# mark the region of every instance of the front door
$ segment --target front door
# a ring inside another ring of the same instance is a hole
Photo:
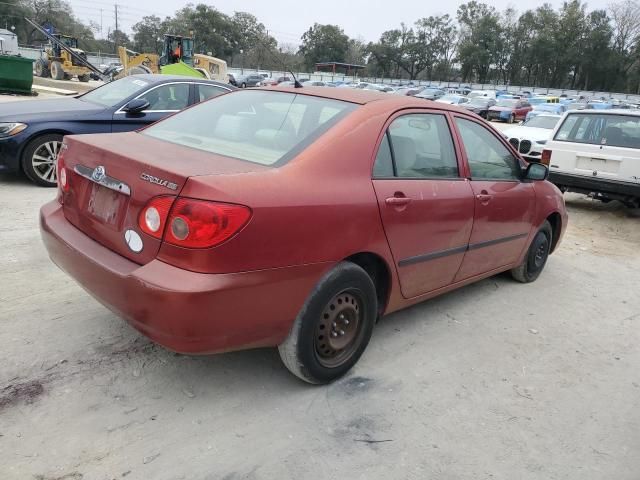
[[[459,281],[514,263],[523,250],[532,227],[535,197],[534,186],[530,183],[521,181],[522,169],[520,162],[498,138],[492,129],[474,121],[456,116],[455,120],[466,155],[475,204],[474,222],[468,249],[456,278]]]
[[[373,182],[384,228],[392,253],[399,278],[403,297],[409,298],[441,288],[452,283],[464,256],[472,229],[474,201],[469,181],[459,175],[459,166],[446,114],[416,113],[399,115],[391,121],[379,147],[374,167]]]
[[[119,110],[114,113],[112,123],[112,132],[123,132],[136,130],[159,120],[186,107],[190,104],[191,92],[191,84],[182,82],[178,83],[165,84],[154,87],[135,98],[147,100],[150,105],[146,110],[138,113],[130,113]]]

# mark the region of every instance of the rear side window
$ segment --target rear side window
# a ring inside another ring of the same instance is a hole
[[[458,177],[458,167],[451,134],[445,116],[438,114],[408,114],[397,118],[390,124],[387,134],[380,147],[374,168],[374,175],[381,176],[391,176],[388,158],[391,156],[395,172],[395,176],[403,178],[451,178]],[[383,175],[378,175],[377,171],[386,173]]]
[[[180,110],[188,106],[189,100],[189,84],[185,83],[168,84],[157,87],[138,97],[148,101],[150,105],[147,109],[149,111],[175,111]]]
[[[628,115],[590,114],[583,114],[575,113],[567,116],[555,135],[554,140],[579,143],[622,147],[640,149],[640,117]]]
[[[212,85],[198,84],[197,89],[198,87],[198,101],[201,102],[222,94],[228,92],[229,90],[218,86]]]
[[[354,104],[336,100],[291,93],[252,90],[236,92],[215,98],[157,123],[146,129],[141,133],[158,139],[222,155],[265,165],[281,164],[292,158],[333,125],[358,107]]]

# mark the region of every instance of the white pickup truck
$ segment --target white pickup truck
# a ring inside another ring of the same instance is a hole
[[[640,207],[640,111],[626,110],[584,110],[567,112],[555,128],[542,153],[541,162],[549,166],[550,170],[549,180],[558,186],[561,190],[589,194],[602,201],[619,200],[632,207]]]

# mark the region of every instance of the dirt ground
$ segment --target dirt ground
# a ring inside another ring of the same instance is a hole
[[[640,216],[615,202],[606,205],[578,195],[566,195],[571,222],[563,243],[536,284],[520,285],[503,274],[390,316],[381,320],[361,361],[347,377],[329,386],[314,387],[301,383],[281,366],[277,352],[266,349],[207,357],[180,356],[152,344],[95,301],[50,262],[40,240],[37,224],[38,207],[54,197],[54,190],[39,188],[16,176],[0,175],[0,474],[1,480],[126,480],[311,479],[519,479],[598,479],[639,480],[640,472]]]

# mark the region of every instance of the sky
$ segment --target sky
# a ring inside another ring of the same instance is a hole
[[[224,13],[232,15],[234,11],[244,11],[254,14],[280,43],[299,44],[301,35],[315,22],[323,24],[338,24],[351,37],[356,38],[361,37],[365,42],[378,40],[383,31],[399,27],[401,22],[411,25],[418,18],[448,13],[454,16],[457,8],[464,1],[442,2],[431,2],[423,0],[405,0],[398,2],[387,0],[215,0],[206,0],[202,2],[190,0],[194,3],[204,3],[213,6]],[[145,15],[155,14],[163,18],[186,5],[189,1],[155,0],[135,0],[118,5],[120,29],[130,33],[131,27]],[[114,1],[100,0],[68,0],[77,16],[84,21],[91,20],[99,24],[102,17],[103,36],[106,36],[108,30],[114,28]],[[519,10],[534,8],[543,2],[521,2],[520,6],[511,0],[484,0],[499,10],[512,6]],[[587,4],[589,9],[606,8],[611,0],[593,0]],[[557,8],[562,4],[562,0],[551,0],[550,3]]]

